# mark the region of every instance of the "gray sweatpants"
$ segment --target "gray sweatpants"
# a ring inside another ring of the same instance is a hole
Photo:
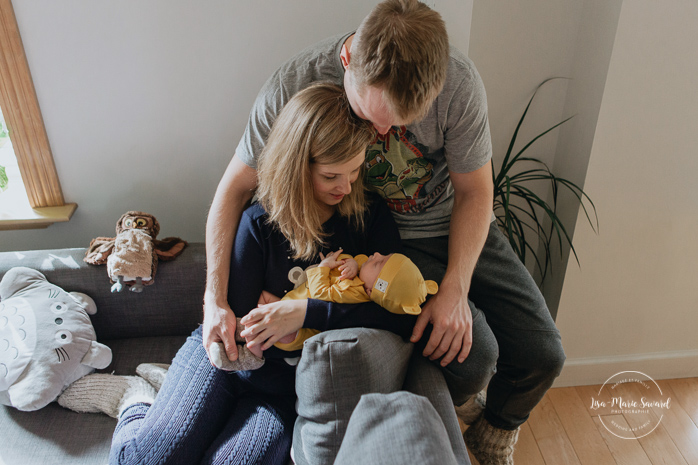
[[[469,303],[473,318],[473,342],[469,357],[461,364],[455,360],[442,370],[455,405],[460,405],[487,385],[487,402],[484,416],[491,425],[504,429],[514,429],[526,421],[531,411],[540,401],[562,369],[565,359],[560,336],[542,295],[531,276],[515,254],[508,241],[493,222],[473,275],[469,296]],[[445,273],[448,260],[448,236],[403,241],[405,252],[421,270],[424,277],[440,283]],[[429,338],[431,326],[429,326],[415,348],[416,353],[423,351]]]

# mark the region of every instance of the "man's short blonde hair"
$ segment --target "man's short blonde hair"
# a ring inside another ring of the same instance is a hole
[[[351,57],[348,69],[359,94],[365,86],[375,86],[381,88],[393,115],[408,122],[423,117],[443,87],[446,76],[449,56],[448,38],[446,28],[440,14],[417,0],[385,0],[377,5],[359,26],[351,47]]]

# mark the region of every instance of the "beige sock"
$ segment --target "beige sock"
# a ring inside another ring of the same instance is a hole
[[[118,418],[119,414],[129,406],[140,402],[152,404],[157,394],[155,390],[147,381],[137,376],[121,376],[106,374],[92,374],[84,377],[71,384],[58,398],[59,405],[80,413],[104,413],[114,418]]]
[[[156,391],[159,391],[164,381],[170,366],[169,364],[153,363],[142,363],[136,369],[136,373],[143,378],[154,387]]]
[[[234,361],[230,361],[227,356],[225,349],[222,343],[213,343],[210,347],[211,362],[218,368],[225,371],[242,371],[255,370],[264,365],[265,359],[256,357],[245,345],[237,344],[238,354],[238,359]]]
[[[235,341],[237,342],[238,358],[234,361],[230,361],[227,356],[224,345],[220,342],[212,344],[210,348],[210,358],[213,365],[222,370],[227,371],[242,371],[255,370],[264,365],[265,361],[264,357],[258,357],[251,352],[245,345],[246,341],[240,334],[244,327],[240,322],[240,318],[236,319]]]
[[[466,401],[463,405],[455,407],[457,415],[466,425],[472,425],[477,420],[484,410],[486,402],[486,390],[483,390],[478,393]]]
[[[504,430],[493,426],[486,421],[482,414],[464,433],[465,442],[469,450],[481,465],[514,465],[513,457],[514,447],[518,439],[519,432],[519,428],[512,430]]]

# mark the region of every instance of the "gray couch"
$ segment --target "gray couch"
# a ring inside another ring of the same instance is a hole
[[[98,310],[91,318],[99,341],[112,348],[113,360],[110,366],[100,371],[132,376],[138,364],[145,362],[169,363],[186,338],[202,320],[202,302],[205,280],[205,252],[203,243],[193,243],[176,260],[159,264],[154,284],[139,294],[130,292],[111,294],[106,267],[86,265],[83,261],[85,248],[0,253],[0,280],[11,267],[23,266],[40,270],[49,281],[69,292],[83,292],[94,299]],[[116,420],[102,414],[78,414],[63,408],[54,402],[35,412],[23,412],[0,404],[0,464],[12,465],[91,464],[105,464]],[[361,338],[374,338],[370,330],[357,329],[322,333],[313,339],[314,354],[302,358],[297,386],[304,390],[299,399],[299,411],[311,413],[298,418],[303,427],[297,426],[293,449],[303,448],[299,462],[323,456],[329,443],[337,451],[353,409],[359,401],[361,395],[343,396],[340,410],[327,393],[302,386],[319,386],[313,380],[330,378],[326,386],[342,384],[352,386],[357,383],[372,392],[389,392],[395,389],[372,375],[366,376],[363,382],[356,377],[356,357],[352,355],[354,362],[342,366],[333,360],[329,350],[323,352],[322,347],[347,341],[350,353]],[[404,388],[428,398],[445,424],[448,436],[445,440],[451,443],[459,463],[469,463],[452,406],[440,371],[414,354],[409,370],[403,370]],[[367,353],[363,373],[373,373],[374,357]],[[329,422],[321,415],[337,411],[342,417]],[[331,434],[330,441],[319,438],[322,434]],[[315,442],[325,448],[316,453]],[[330,364],[332,371],[319,373]],[[409,352],[401,348],[400,352],[409,358]],[[318,415],[317,423],[312,417]]]

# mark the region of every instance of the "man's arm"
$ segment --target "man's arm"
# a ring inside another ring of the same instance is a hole
[[[257,182],[257,172],[242,162],[238,157],[234,156],[228,166],[217,188],[206,223],[206,244],[207,280],[204,298],[204,317],[203,342],[206,349],[214,342],[223,342],[229,360],[237,360],[237,350],[234,338],[236,319],[227,301],[230,264],[233,242],[243,209],[252,196]]]
[[[468,173],[458,173],[450,172],[451,181],[454,187],[455,197],[450,223],[448,261],[446,273],[440,285],[438,293],[425,304],[415,326],[411,340],[415,342],[420,339],[427,324],[432,323],[433,329],[423,354],[433,360],[445,355],[441,362],[441,366],[447,366],[458,354],[458,361],[462,363],[468,355],[472,341],[472,316],[467,300],[474,269],[487,237],[493,207],[493,187],[491,173],[491,161],[475,171]]]

